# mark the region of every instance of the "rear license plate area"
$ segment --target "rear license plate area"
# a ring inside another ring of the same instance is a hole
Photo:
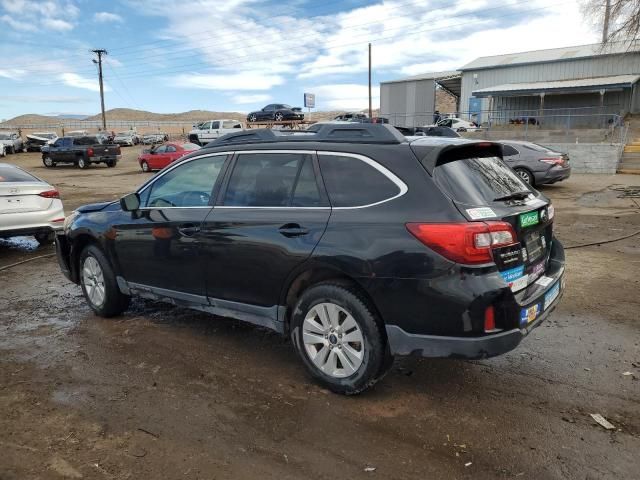
[[[529,263],[534,263],[538,260],[543,257],[546,249],[546,241],[544,236],[539,232],[532,232],[526,236],[524,242],[526,250]]]

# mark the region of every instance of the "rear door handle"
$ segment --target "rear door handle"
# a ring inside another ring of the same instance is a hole
[[[182,235],[188,237],[190,237],[200,232],[200,228],[199,226],[187,224],[178,228],[178,232]]]
[[[309,230],[303,227],[296,223],[287,223],[279,228],[279,232],[284,236],[289,238],[301,236],[308,234]]]

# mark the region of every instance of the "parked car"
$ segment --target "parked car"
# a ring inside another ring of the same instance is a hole
[[[204,145],[226,134],[244,129],[242,123],[238,121],[229,119],[220,119],[218,120],[211,120],[195,125],[193,129],[189,132],[188,138],[189,142],[198,145]]]
[[[7,154],[12,154],[24,151],[24,144],[21,138],[18,133],[12,132],[0,132],[0,143],[3,147],[3,156]]]
[[[63,136],[72,137],[85,137],[89,135],[88,131],[86,130],[73,130],[75,131],[70,131],[65,133]]]
[[[52,132],[40,132],[26,135],[26,140],[24,146],[27,152],[37,152],[41,151],[41,147],[45,145],[53,143],[58,137],[56,133]]]
[[[454,117],[450,117],[437,122],[436,126],[442,126],[451,128],[457,132],[476,131],[480,130],[480,127],[474,122],[469,121]]]
[[[304,114],[300,107],[294,107],[284,104],[270,104],[258,111],[250,112],[247,116],[247,122],[254,122],[263,120],[274,121],[297,120],[304,120]]]
[[[148,172],[162,169],[188,153],[198,150],[201,147],[192,143],[169,143],[164,145],[155,146],[139,155],[138,161],[143,172]]]
[[[566,179],[570,177],[571,171],[570,161],[568,155],[531,142],[521,141],[501,140],[500,142],[503,146],[503,157],[506,163],[529,185],[535,185],[552,184]]]
[[[393,355],[462,358],[487,358],[513,349],[554,310],[564,289],[564,256],[562,244],[553,236],[554,207],[544,195],[528,187],[501,159],[501,144],[431,136],[410,142],[391,126],[370,124],[326,124],[316,131],[286,132],[261,129],[230,134],[180,159],[119,201],[86,205],[73,213],[56,239],[58,258],[65,277],[80,285],[89,306],[98,316],[111,317],[125,311],[132,295],[159,300],[253,323],[289,336],[303,364],[319,383],[337,393],[355,394],[372,386],[391,364]]]
[[[125,132],[121,132],[116,134],[113,139],[113,143],[123,146],[132,146],[140,144],[140,139],[138,135],[133,131],[127,131]]]
[[[142,135],[142,143],[146,145],[151,145],[155,144],[162,143],[169,140],[169,136],[165,133],[158,132],[156,133],[150,133]]]
[[[459,138],[460,135],[452,129],[448,127],[441,126],[423,127],[398,127],[394,127],[399,130],[403,135],[410,137],[433,136],[445,137],[454,138]]]
[[[356,122],[366,122],[369,120],[366,114],[359,113],[343,113],[333,118],[337,121]]]
[[[103,131],[99,131],[95,136],[99,142],[100,143],[102,144],[113,143],[114,136],[110,133]]]
[[[15,236],[33,236],[41,244],[51,244],[54,240],[54,232],[62,228],[65,216],[59,193],[56,188],[15,165],[0,162],[0,238],[7,238]]]
[[[42,147],[42,156],[43,164],[48,168],[54,167],[59,163],[71,163],[82,169],[90,167],[93,164],[104,163],[109,167],[115,167],[117,163],[121,158],[121,150],[119,145],[113,144],[103,144],[94,136],[89,136],[85,137],[62,137],[57,139],[53,144]]]

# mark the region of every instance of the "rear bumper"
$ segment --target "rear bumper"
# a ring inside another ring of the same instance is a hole
[[[58,233],[55,240],[56,255],[61,270],[65,277],[76,284],[77,280],[71,267],[71,247],[66,235]]]
[[[42,211],[26,212],[7,213],[0,215],[0,237],[8,237],[24,235],[32,235],[38,233],[50,231],[62,230],[65,214],[61,203],[58,199],[59,206]],[[55,223],[54,220],[60,220]]]
[[[555,183],[559,181],[562,181],[570,177],[571,173],[571,167],[563,167],[565,168],[553,167],[551,168],[539,176],[539,178],[536,178],[536,183],[541,184],[546,184]]]
[[[90,157],[89,160],[92,163],[99,163],[114,162],[116,163],[121,160],[121,155],[106,155],[102,156],[98,156]]]

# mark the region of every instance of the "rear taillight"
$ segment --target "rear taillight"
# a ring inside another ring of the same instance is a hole
[[[89,148],[88,147],[87,152],[88,157],[92,157],[94,156],[94,152],[93,148]]]
[[[446,258],[455,262],[463,264],[484,264],[494,261],[490,250],[516,243],[516,235],[514,229],[508,222],[474,222],[442,224],[410,223],[406,225],[408,231],[424,244]]]
[[[119,155],[121,154],[121,148],[119,144],[117,147],[116,154]]]
[[[547,158],[542,158],[538,160],[540,161],[548,164],[557,165],[564,165],[565,161],[563,157],[549,157]]]
[[[60,198],[60,195],[58,190],[54,189],[52,190],[50,190],[39,193],[38,195],[45,198]]]

